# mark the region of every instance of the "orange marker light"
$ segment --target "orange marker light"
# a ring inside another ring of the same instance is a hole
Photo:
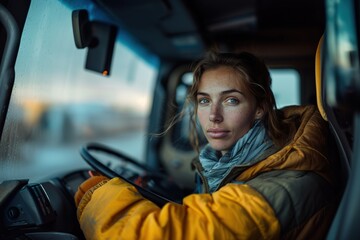
[[[103,76],[107,76],[108,75],[108,71],[106,70],[104,70],[102,74]]]

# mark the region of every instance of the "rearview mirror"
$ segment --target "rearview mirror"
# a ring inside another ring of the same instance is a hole
[[[86,60],[85,68],[93,71],[98,72],[107,77],[110,73],[111,64],[113,51],[117,32],[117,28],[113,25],[107,23],[96,21],[90,21],[87,10],[81,9],[83,10],[76,10],[72,12],[72,22],[74,39],[76,47],[80,49],[84,48],[88,48]]]

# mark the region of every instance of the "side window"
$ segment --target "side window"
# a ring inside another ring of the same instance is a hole
[[[185,115],[180,122],[175,125],[172,134],[171,139],[172,143],[177,149],[187,151],[192,151],[192,147],[189,142],[190,115],[189,116],[188,111],[185,111]],[[176,96],[175,100],[177,107],[177,112],[180,113],[183,109],[186,99],[188,90],[192,83],[193,77],[191,72],[187,72],[182,75],[179,83],[176,89]],[[187,106],[189,108],[193,106]]]
[[[279,108],[289,105],[300,105],[300,77],[297,71],[293,69],[270,69],[270,74],[272,78],[272,85],[271,87],[274,94],[278,109]]]

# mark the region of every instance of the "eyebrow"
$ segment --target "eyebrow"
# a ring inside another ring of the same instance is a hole
[[[230,94],[235,92],[240,94],[243,95],[244,95],[244,93],[236,89],[231,89],[223,91],[219,94],[221,95],[225,95]],[[208,96],[210,94],[203,92],[199,92],[195,95],[204,95]]]

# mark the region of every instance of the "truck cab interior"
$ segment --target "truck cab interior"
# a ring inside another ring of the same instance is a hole
[[[89,177],[88,170],[94,169],[110,177],[120,176],[137,187],[141,194],[160,205],[170,201],[180,202],[183,197],[193,192],[195,181],[191,161],[196,155],[189,141],[189,117],[185,116],[171,127],[173,116],[180,113],[185,102],[187,90],[192,83],[191,65],[209,50],[228,52],[248,51],[263,59],[271,73],[273,90],[278,108],[290,105],[316,105],[329,126],[329,148],[338,163],[340,196],[338,209],[328,234],[327,239],[355,239],[360,237],[360,231],[356,224],[360,219],[360,161],[359,124],[360,72],[359,57],[360,5],[358,1],[342,0],[301,1],[269,0],[224,1],[186,0],[77,0],[0,0],[0,137],[0,239],[84,239],[76,218],[76,210],[73,198],[79,184]]]

